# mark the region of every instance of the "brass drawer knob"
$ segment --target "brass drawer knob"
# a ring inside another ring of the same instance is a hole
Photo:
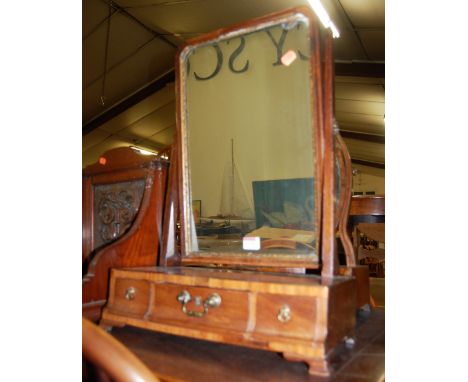
[[[192,301],[192,297],[187,290],[183,290],[178,294],[177,299],[182,305],[182,312],[188,316],[193,317],[201,317],[205,316],[208,312],[208,308],[216,308],[220,306],[222,301],[221,296],[216,293],[211,294],[203,303],[203,312],[199,311],[192,311],[187,309],[187,304]],[[201,297],[197,296],[194,299],[196,305],[201,305]]]
[[[211,295],[210,295],[206,301],[203,303],[208,307],[215,308],[220,306],[221,304],[221,297],[219,294],[215,293]]]
[[[289,306],[287,305],[283,305],[278,312],[277,317],[278,320],[283,323],[290,321],[291,317],[291,310]]]
[[[135,297],[136,293],[136,289],[133,287],[128,287],[125,294],[125,299],[129,300],[133,300]]]

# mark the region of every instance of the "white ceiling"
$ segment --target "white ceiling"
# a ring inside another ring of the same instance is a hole
[[[307,4],[306,0],[121,0],[110,2],[106,0],[83,0],[83,166],[95,162],[101,154],[111,148],[133,144],[156,150],[170,144],[175,124],[174,83],[168,83],[160,90],[145,98],[139,97],[137,102],[132,101],[164,75],[172,71],[177,48],[185,39],[269,13],[294,6]],[[384,75],[385,47],[385,9],[384,0],[321,0],[340,32],[340,38],[333,41],[337,75],[335,81],[336,116],[354,162],[382,168],[384,163],[385,107]]]

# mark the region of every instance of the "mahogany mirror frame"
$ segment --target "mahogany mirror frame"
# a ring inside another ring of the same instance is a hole
[[[190,40],[179,49],[175,62],[176,78],[176,129],[171,158],[172,158],[164,220],[163,248],[159,263],[162,266],[172,265],[269,266],[292,268],[322,269],[322,277],[332,277],[337,274],[338,263],[335,251],[334,171],[335,161],[333,127],[333,69],[331,33],[323,28],[314,13],[307,7],[297,7],[255,19],[210,33]],[[189,203],[190,197],[187,185],[188,163],[184,146],[185,142],[186,121],[184,100],[185,92],[185,57],[196,46],[214,41],[226,36],[245,33],[292,20],[297,16],[307,18],[309,23],[310,55],[309,64],[311,111],[313,121],[315,141],[315,175],[316,237],[318,261],[311,260],[309,254],[300,256],[254,254],[245,255],[224,253],[206,254],[198,252],[194,254],[189,252],[190,208]]]

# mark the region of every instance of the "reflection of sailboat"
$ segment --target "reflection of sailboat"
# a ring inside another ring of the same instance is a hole
[[[231,160],[226,164],[223,179],[221,196],[220,211],[219,217],[229,220],[234,219],[253,219],[254,213],[248,202],[247,196],[242,184],[238,169],[234,160],[234,140],[231,138]]]
[[[250,204],[237,167],[234,158],[234,140],[231,138],[231,156],[225,167],[222,184],[219,214],[207,218],[214,223],[222,224],[228,233],[237,233],[248,232],[254,224],[254,211]]]

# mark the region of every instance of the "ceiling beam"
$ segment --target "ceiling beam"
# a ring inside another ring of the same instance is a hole
[[[357,159],[351,159],[351,162],[357,164],[372,167],[381,169],[385,169],[385,163],[375,162],[365,160]]]
[[[175,81],[175,73],[172,68],[170,71],[152,83],[138,91],[129,97],[90,121],[83,125],[82,130],[82,134],[84,135],[92,131],[99,126],[103,124],[155,92],[161,89],[169,83]],[[359,76],[366,77],[384,77],[384,64],[356,63],[335,63],[335,75]],[[359,139],[366,140],[364,136],[360,138],[354,138]],[[342,137],[346,137],[343,133]]]
[[[380,135],[364,133],[356,132],[354,131],[340,130],[340,135],[344,138],[354,139],[364,141],[378,143],[385,144],[385,137],[384,135]]]
[[[82,135],[85,135],[89,133],[106,122],[143,100],[154,93],[162,89],[170,83],[175,81],[175,73],[173,69],[171,70],[159,78],[109,109],[104,112],[82,126]]]
[[[122,7],[118,5],[115,1],[111,0],[100,0],[103,2],[107,4],[112,8],[119,12],[123,15],[129,18],[138,24],[152,34],[173,47],[173,48],[177,48],[178,46],[171,41],[163,34],[156,31],[128,12]]]
[[[342,12],[344,16],[345,21],[353,32],[356,39],[363,53],[367,59],[370,59],[369,55],[367,51],[355,26],[343,5],[342,5],[340,0],[337,0],[338,5],[341,9]]]
[[[335,75],[344,76],[372,77],[377,78],[385,78],[385,63],[361,62],[349,62],[351,63],[343,62],[335,62]]]

